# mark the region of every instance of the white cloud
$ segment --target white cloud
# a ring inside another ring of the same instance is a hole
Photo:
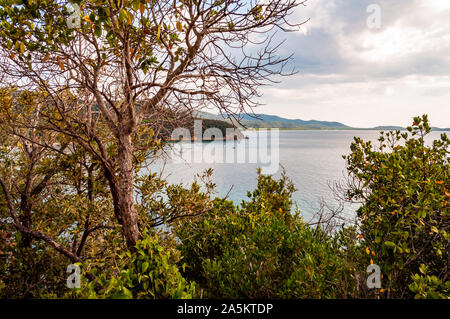
[[[301,74],[291,78],[283,78],[282,84],[265,90],[263,100],[268,105],[259,111],[294,118],[329,120],[338,120],[353,126],[396,125],[407,125],[413,116],[428,113],[434,126],[450,127],[450,16],[450,0],[376,0],[382,9],[382,26],[380,30],[370,30],[366,24],[367,14],[366,9],[374,0],[309,0],[306,7],[300,7],[294,18],[300,20],[311,18],[310,22],[299,32],[288,37],[285,47],[295,52],[295,63]]]

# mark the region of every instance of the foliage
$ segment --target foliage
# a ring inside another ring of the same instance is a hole
[[[88,282],[85,278],[83,287],[71,293],[67,294],[68,297],[87,298],[142,299],[178,298],[189,299],[196,295],[195,284],[187,282],[182,276],[176,263],[179,259],[179,252],[173,247],[162,244],[158,235],[148,231],[144,231],[143,236],[132,251],[128,250],[124,253],[122,253],[116,269],[110,267],[108,272],[103,267],[95,268],[91,268],[85,275],[96,278]]]
[[[231,202],[221,199],[216,199],[212,210],[198,218],[179,224],[177,234],[181,242],[180,249],[184,260],[188,263],[186,267],[186,278],[194,280],[204,289],[208,298],[327,298],[346,297],[354,293],[355,281],[344,251],[339,249],[337,240],[322,232],[320,228],[312,229],[297,214],[291,215],[291,196],[295,189],[287,177],[283,174],[280,180],[275,180],[271,177],[259,174],[257,190],[249,194],[250,199],[237,207]]]
[[[449,233],[449,211],[448,207],[450,183],[450,169],[448,158],[450,142],[446,134],[442,134],[439,140],[433,141],[432,145],[427,145],[425,139],[430,130],[427,116],[414,118],[413,126],[407,128],[407,132],[395,132],[381,133],[379,140],[380,144],[378,148],[374,148],[371,142],[365,142],[357,137],[351,147],[352,153],[346,157],[348,169],[355,181],[347,194],[350,199],[362,201],[363,205],[359,208],[358,213],[367,254],[367,260],[379,265],[382,271],[384,280],[385,296],[393,298],[441,296],[449,297],[448,289]],[[423,269],[427,269],[425,278]]]
[[[448,299],[450,292],[450,281],[446,281],[444,285],[442,280],[433,275],[431,276],[427,275],[428,267],[423,264],[419,268],[420,274],[415,274],[411,277],[413,282],[409,285],[410,290],[415,294],[414,298],[419,299],[419,298],[436,299]]]
[[[21,88],[42,97],[36,111],[40,121],[26,123],[38,133],[56,132],[87,152],[98,165],[110,193],[116,221],[121,225],[128,247],[133,247],[140,236],[137,207],[134,194],[135,176],[141,166],[161,145],[161,131],[175,126],[180,120],[204,107],[207,99],[208,105],[229,116],[235,116],[259,104],[253,97],[259,96],[260,86],[272,82],[275,75],[289,75],[295,73],[284,69],[290,56],[280,57],[276,55],[279,45],[275,45],[270,36],[256,44],[253,38],[254,32],[270,33],[277,28],[284,31],[293,30],[299,25],[286,19],[299,4],[294,0],[282,1],[272,0],[260,5],[249,5],[244,1],[171,1],[126,0],[120,1],[51,0],[41,1],[1,0],[0,5],[0,70],[1,82],[6,85],[21,84]],[[243,49],[237,54],[228,55],[235,49],[247,47],[249,43],[259,48],[257,56]],[[79,261],[78,256],[70,257]]]
[[[66,266],[72,262],[66,256],[84,258],[94,251],[101,256],[108,251],[102,242],[103,234],[100,230],[114,227],[111,203],[105,183],[97,163],[81,148],[74,144],[64,135],[49,131],[37,131],[28,124],[41,121],[37,113],[39,106],[39,94],[13,88],[0,88],[0,178],[3,182],[10,198],[6,200],[5,189],[0,188],[0,231],[5,237],[0,246],[0,280],[6,285],[0,294],[4,297],[32,297],[36,298],[49,291],[60,295],[65,289]],[[61,249],[57,254],[53,244],[58,245]],[[30,237],[30,232],[39,235]]]
[[[23,247],[15,243],[20,242],[20,233],[15,233],[13,238],[8,232],[3,232],[2,237],[6,236],[9,237],[1,249],[0,254],[0,298],[41,298],[48,294],[48,291],[61,293],[66,290],[65,284],[66,280],[65,267],[68,265],[67,260],[64,256],[57,254],[50,248],[41,242],[36,243],[33,248]]]
[[[322,224],[308,225],[293,207],[292,195],[296,189],[284,172],[279,179],[258,173],[257,189],[247,193],[249,199],[237,205],[225,198],[210,199],[215,186],[210,180],[212,169],[197,177],[204,183],[205,189],[196,181],[189,187],[171,184],[155,173],[138,175],[134,186],[139,198],[137,206],[141,238],[134,247],[128,249],[121,229],[115,222],[112,200],[98,161],[82,148],[56,132],[36,134],[31,127],[9,125],[18,118],[23,124],[34,119],[33,102],[36,96],[24,91],[16,94],[17,101],[22,101],[23,112],[12,112],[12,91],[0,90],[0,161],[0,175],[6,187],[0,191],[0,298],[198,298],[362,298],[373,297],[402,298],[449,298],[448,263],[450,259],[448,241],[450,185],[448,155],[449,138],[444,134],[430,145],[425,143],[430,129],[427,117],[417,118],[407,132],[381,133],[378,148],[356,137],[351,147],[352,153],[345,157],[352,180],[346,194],[349,199],[361,201],[357,225],[343,225],[331,232]],[[70,290],[66,287],[66,268],[74,255],[79,258],[83,273],[81,288]],[[382,289],[367,290],[365,269],[371,263],[379,265],[382,271]],[[53,242],[39,237],[26,240],[26,232],[14,223],[8,203],[17,214],[20,222],[31,230],[47,235],[65,250],[54,249]],[[70,144],[65,153],[42,145],[45,140]],[[136,162],[143,162],[148,157],[144,153]],[[9,204],[5,189],[10,193]],[[33,151],[40,156],[29,156]],[[8,134],[14,128],[16,135]],[[112,157],[117,150],[111,149]]]
[[[141,200],[138,207],[141,228],[154,228],[162,225],[169,226],[177,220],[200,215],[211,209],[211,203],[210,196],[214,190],[215,185],[210,180],[213,171],[209,169],[202,174],[197,175],[195,181],[188,187],[182,184],[170,184],[158,174],[154,173],[146,174],[136,178],[136,191]]]

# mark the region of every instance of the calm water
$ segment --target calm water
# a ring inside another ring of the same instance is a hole
[[[377,138],[380,134],[376,131],[279,131],[279,159],[280,163],[294,183],[297,189],[293,197],[303,215],[310,217],[318,208],[320,199],[324,199],[329,204],[336,207],[337,203],[329,184],[343,179],[345,175],[345,162],[341,155],[350,154],[350,145],[355,135],[367,141],[371,140],[378,146]],[[213,180],[217,185],[217,196],[225,196],[229,191],[229,198],[238,204],[247,197],[247,190],[253,190],[256,186],[257,171],[258,164],[234,164],[180,163],[169,158],[165,163],[164,174],[170,182],[177,183],[181,182],[188,184],[193,181],[195,174],[201,173],[208,168],[214,168]],[[235,141],[215,141],[207,144],[220,143],[225,149],[231,149],[237,145]],[[426,141],[430,141],[440,136],[441,132],[432,132]],[[347,213],[352,213],[357,207],[348,205],[345,209]],[[248,136],[250,140],[255,137],[255,132],[247,131],[243,133]],[[156,171],[160,170],[164,165],[160,162],[151,168]],[[275,176],[280,176],[280,171]]]

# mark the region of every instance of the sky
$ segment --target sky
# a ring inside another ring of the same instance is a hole
[[[293,119],[338,121],[354,127],[371,127],[381,125],[410,125],[414,116],[428,113],[432,126],[450,128],[450,0],[308,0],[305,6],[299,6],[290,18],[291,22],[310,19],[299,31],[291,33],[279,33],[280,40],[287,39],[279,54],[295,53],[291,65],[299,72],[294,76],[281,78],[281,83],[263,88],[263,95],[260,101],[265,104],[254,112],[272,114]]]

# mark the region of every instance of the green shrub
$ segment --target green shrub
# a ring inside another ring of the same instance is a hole
[[[434,299],[447,299],[450,294],[450,281],[446,281],[444,285],[442,280],[433,275],[431,276],[427,275],[428,267],[422,264],[419,268],[421,274],[416,274],[411,277],[413,282],[409,285],[409,289],[415,294],[414,298],[419,299],[419,298]]]
[[[12,233],[0,230],[0,299],[7,298],[41,298],[46,296],[50,291],[54,294],[62,294],[66,291],[65,280],[65,268],[67,265],[67,260],[64,256],[57,254],[50,248],[45,245],[41,242],[36,242],[32,248],[22,246],[15,243],[21,242],[20,233],[10,234]],[[6,239],[5,234],[9,235]]]
[[[414,124],[403,133],[397,132],[382,133],[379,139],[380,146],[374,149],[371,142],[365,142],[357,137],[351,147],[352,153],[346,157],[348,169],[353,177],[353,185],[348,192],[349,198],[364,203],[358,211],[368,264],[370,260],[381,267],[383,275],[383,286],[386,297],[396,298],[449,296],[448,289],[449,233],[449,210],[448,205],[450,184],[448,154],[449,139],[446,134],[442,134],[440,139],[434,141],[429,147],[423,139],[430,131],[427,116],[414,118]],[[420,267],[428,269],[426,277]]]
[[[172,247],[160,245],[160,240],[158,235],[153,235],[148,232],[144,232],[143,237],[136,245],[135,250],[127,252],[121,256],[122,260],[119,265],[117,270],[111,270],[107,271],[101,268],[93,268],[88,272],[83,280],[84,286],[67,295],[68,297],[87,298],[141,299],[165,299],[169,298],[182,299],[189,299],[195,296],[195,284],[187,282],[182,276],[176,264],[179,258],[179,253]],[[86,277],[96,277],[88,282]]]
[[[350,266],[338,244],[337,240],[322,232],[320,228],[312,229],[296,214],[291,214],[291,196],[295,189],[285,175],[278,181],[269,176],[259,174],[257,190],[249,194],[250,200],[242,203],[240,207],[234,206],[232,202],[218,199],[214,200],[214,208],[208,213],[198,218],[180,224],[177,233],[181,242],[180,247],[184,260],[188,264],[185,271],[186,277],[199,283],[209,298],[330,298],[347,297],[354,292],[355,282]]]

